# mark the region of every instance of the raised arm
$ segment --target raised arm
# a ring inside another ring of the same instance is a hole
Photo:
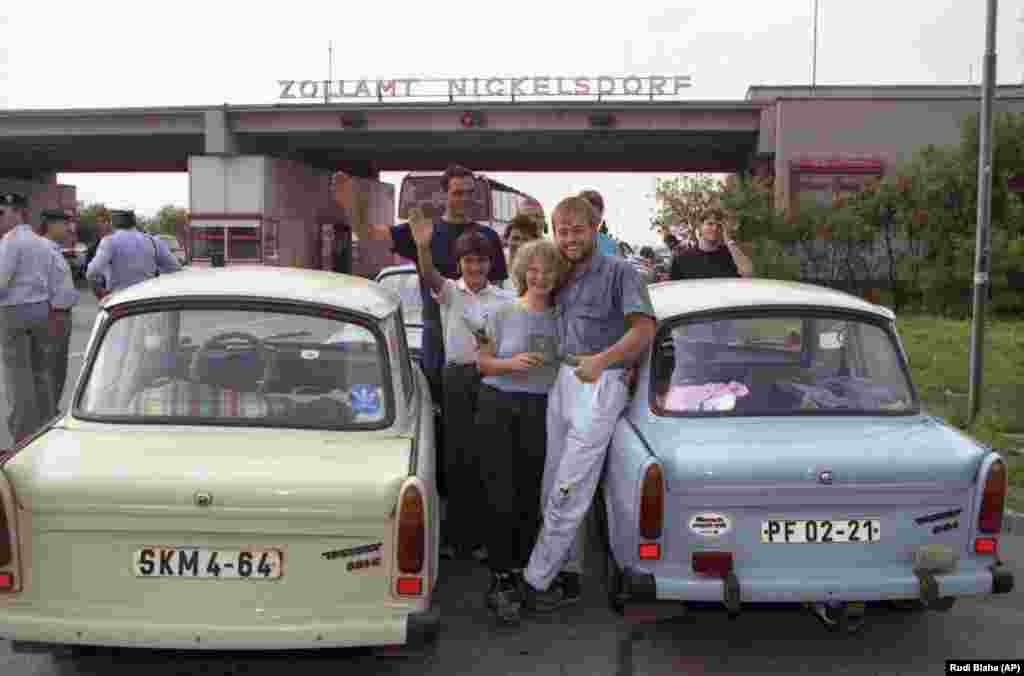
[[[730,254],[740,276],[749,278],[753,276],[754,272],[754,266],[752,261],[733,238],[734,234],[732,227],[727,227],[722,231],[725,238],[725,244]]]
[[[417,256],[421,278],[435,294],[440,294],[445,280],[437,269],[432,260],[431,244],[434,230],[433,222],[429,219],[418,209],[412,209],[410,215],[410,226],[417,249]]]
[[[94,282],[97,277],[104,274],[111,260],[112,241],[110,235],[102,239],[99,244],[94,259],[89,263],[86,273],[86,278],[90,281]]]
[[[351,225],[353,232],[360,240],[371,241],[386,241],[390,247],[395,246],[390,225],[386,224],[376,224],[360,223]],[[351,177],[339,171],[332,176],[332,181],[335,201],[338,206],[344,208],[350,208],[354,206],[355,196],[354,187]]]

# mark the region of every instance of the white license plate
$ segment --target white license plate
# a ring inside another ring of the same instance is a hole
[[[762,522],[761,542],[770,544],[783,543],[789,544],[810,543],[872,543],[880,540],[880,519],[872,518],[858,518],[854,519],[797,520],[767,520]]]
[[[154,546],[140,549],[134,553],[132,565],[136,577],[241,579],[258,580],[279,579],[283,573],[281,551],[276,549],[254,549],[226,550],[190,547],[164,547]]]

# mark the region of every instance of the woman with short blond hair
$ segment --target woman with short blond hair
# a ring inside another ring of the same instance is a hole
[[[565,270],[562,257],[554,243],[547,240],[536,240],[523,245],[513,263],[513,274],[521,290],[516,301],[498,308],[488,319],[486,328],[487,340],[480,350],[478,361],[483,378],[477,408],[476,429],[479,447],[489,449],[481,455],[482,479],[490,510],[486,529],[489,539],[486,545],[493,577],[486,601],[501,622],[515,623],[519,620],[521,600],[517,574],[526,564],[541,522],[541,494],[546,455],[546,417],[548,394],[558,372],[556,320],[552,304],[554,289],[558,287]]]

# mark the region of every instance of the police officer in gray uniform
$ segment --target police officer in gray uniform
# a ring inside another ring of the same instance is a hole
[[[5,396],[11,408],[7,421],[15,445],[35,432],[55,414],[52,375],[49,360],[51,344],[50,329],[50,302],[52,297],[50,274],[53,262],[53,248],[45,239],[36,234],[28,223],[28,200],[24,195],[13,193],[0,194],[0,328],[0,368]]]
[[[79,301],[80,295],[74,284],[73,277],[69,266],[63,255],[62,246],[67,234],[69,218],[63,210],[43,210],[41,233],[50,244],[53,250],[50,272],[51,304],[50,312],[51,344],[50,364],[52,371],[54,391],[54,410],[59,409],[67,374],[70,338],[72,329],[71,312],[73,308]]]
[[[135,213],[129,210],[111,212],[111,221],[114,231],[100,242],[95,258],[89,263],[85,277],[94,284],[99,276],[106,278],[107,292],[113,292],[161,274],[181,271],[181,265],[171,253],[163,241],[138,230]]]

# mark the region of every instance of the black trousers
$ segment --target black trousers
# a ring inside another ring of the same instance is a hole
[[[482,543],[482,534],[477,529],[475,516],[483,507],[483,497],[481,492],[478,437],[475,433],[475,420],[481,376],[475,364],[448,364],[443,371],[443,443],[436,446],[440,451],[438,485],[443,487],[448,502],[442,536],[445,542],[458,548],[466,549]]]
[[[54,411],[58,412],[67,377],[70,339],[73,326],[72,319],[72,312],[69,311],[66,316],[66,323],[62,335],[54,339],[52,359],[54,394]]]
[[[541,499],[546,450],[546,425],[547,395],[504,391],[482,384],[478,403],[477,422],[484,483],[489,510],[486,526],[489,566],[495,571],[506,571],[526,567],[542,521]]]

